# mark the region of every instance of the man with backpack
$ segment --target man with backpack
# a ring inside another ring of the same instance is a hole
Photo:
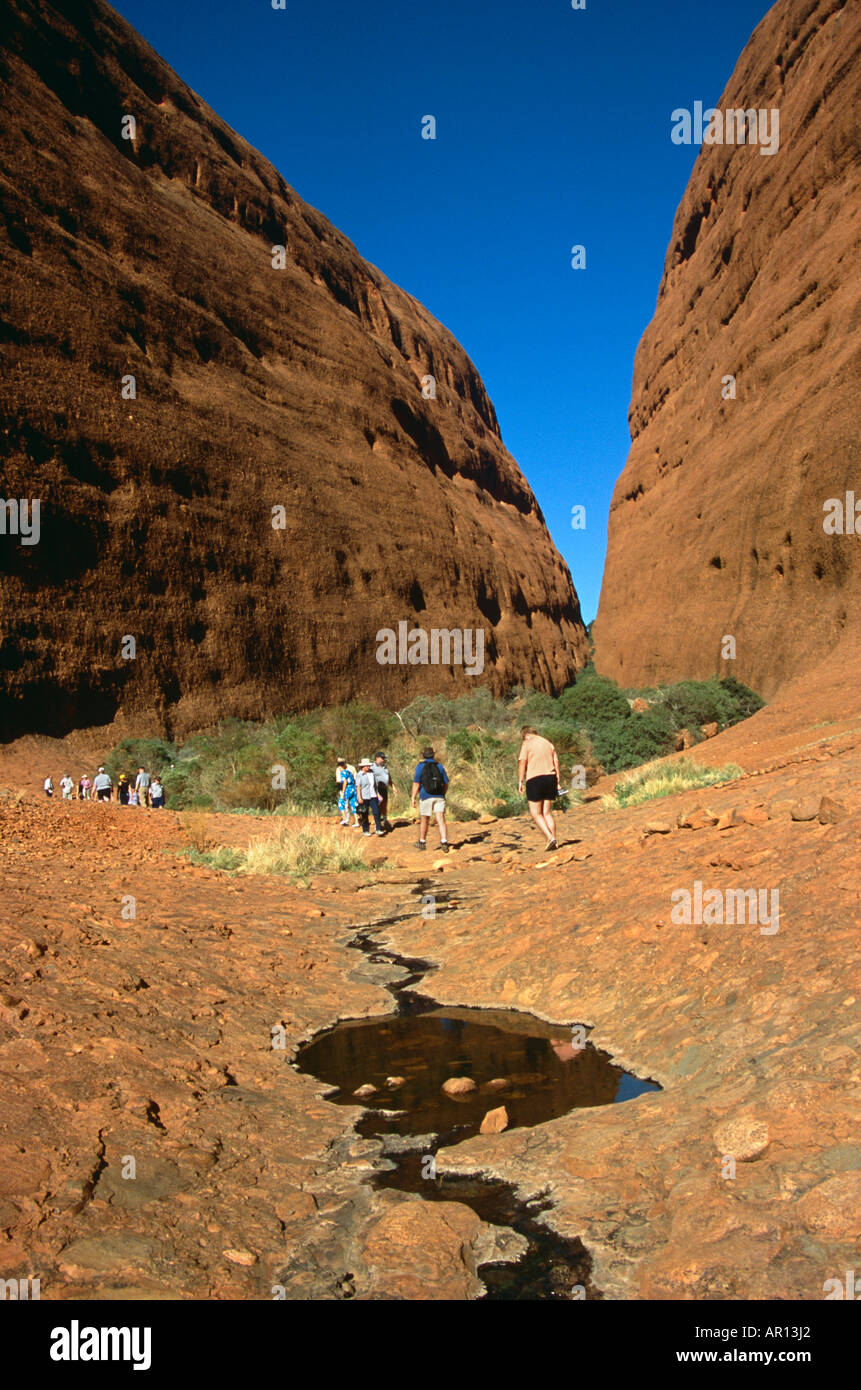
[[[422,850],[426,849],[427,833],[431,817],[436,819],[440,834],[441,847],[444,853],[449,853],[445,815],[446,804],[445,797],[449,780],[442,764],[436,761],[433,748],[429,746],[423,750],[422,759],[416,766],[412,788],[411,803],[414,808],[419,800],[420,826],[417,847]]]

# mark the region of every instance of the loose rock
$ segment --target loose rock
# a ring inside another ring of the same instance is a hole
[[[443,1084],[442,1089],[446,1094],[453,1095],[458,1095],[467,1094],[477,1089],[475,1081],[468,1077],[452,1077]]]
[[[505,1105],[486,1112],[480,1127],[480,1134],[495,1134],[500,1133],[507,1129],[509,1122],[509,1117]]]
[[[714,1140],[720,1154],[734,1157],[738,1161],[748,1161],[760,1155],[767,1148],[769,1141],[769,1132],[766,1123],[749,1119],[738,1118],[727,1121],[714,1131]]]

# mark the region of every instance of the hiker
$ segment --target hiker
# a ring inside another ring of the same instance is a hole
[[[43,788],[48,799],[53,798],[53,782],[51,776],[49,775],[44,779]]]
[[[138,794],[138,803],[148,807],[150,803],[150,786],[151,780],[150,775],[143,767],[139,767],[138,774],[135,783],[135,790]]]
[[[164,787],[157,773],[155,774],[151,784],[151,804],[153,809],[160,809],[164,807],[165,801]]]
[[[358,766],[357,791],[360,817],[363,834],[367,836],[371,833],[369,827],[369,812],[373,814],[376,830],[376,834],[382,836],[384,832],[381,826],[380,815],[380,805],[377,793],[377,786],[370,759],[360,759]]]
[[[555,821],[552,812],[552,803],[557,798],[561,773],[557,754],[554,745],[548,740],[538,735],[536,730],[530,726],[524,726],[521,730],[522,743],[518,761],[518,790],[522,795],[525,791],[530,813],[538,826],[547,838],[546,849],[552,851],[557,849]]]
[[[99,801],[110,801],[112,796],[112,790],[113,786],[111,778],[106,772],[104,767],[100,766],[96,776],[93,781],[93,788]]]
[[[86,772],[81,778],[79,784],[79,798],[85,801],[89,801],[91,797],[92,783]]]
[[[428,746],[423,750],[422,759],[416,766],[412,788],[411,803],[414,809],[419,799],[420,825],[417,847],[422,850],[426,849],[427,833],[431,817],[435,817],[439,829],[441,846],[444,853],[449,853],[445,815],[446,804],[445,797],[449,781],[443,765],[436,760],[433,747]]]
[[[130,779],[127,773],[121,773],[118,779],[118,800],[120,804],[125,805],[129,803],[130,785]]]
[[[353,829],[360,828],[358,812],[356,777],[355,769],[348,765],[345,758],[338,758],[336,768],[335,775],[338,792],[337,803],[341,816],[340,826],[345,827],[350,827],[350,813],[354,818]]]
[[[68,800],[72,799],[74,790],[74,783],[67,772],[61,780],[60,786],[63,800]]]
[[[392,827],[388,819],[388,804],[389,794],[396,796],[397,792],[388,769],[386,755],[379,751],[375,756],[375,760],[372,770],[376,781],[380,807],[380,815],[384,831],[391,831]]]

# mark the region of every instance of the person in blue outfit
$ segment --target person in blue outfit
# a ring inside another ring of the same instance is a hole
[[[336,780],[338,791],[338,808],[341,813],[341,826],[350,827],[350,813],[354,818],[354,828],[359,828],[358,807],[356,781],[354,770],[347,763],[345,758],[338,758],[336,772]]]
[[[419,802],[420,826],[417,847],[422,850],[426,849],[427,833],[431,818],[435,818],[439,829],[441,845],[444,854],[449,852],[445,814],[446,806],[445,796],[450,781],[443,765],[436,760],[433,747],[428,746],[423,750],[422,759],[416,766],[412,788],[411,803],[414,809]]]

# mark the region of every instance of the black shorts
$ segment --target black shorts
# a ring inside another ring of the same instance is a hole
[[[97,794],[98,800],[103,801],[109,800],[111,794],[109,788],[100,788]]]
[[[532,803],[537,803],[556,800],[558,792],[558,782],[555,774],[549,774],[526,779],[525,788],[527,800]]]

